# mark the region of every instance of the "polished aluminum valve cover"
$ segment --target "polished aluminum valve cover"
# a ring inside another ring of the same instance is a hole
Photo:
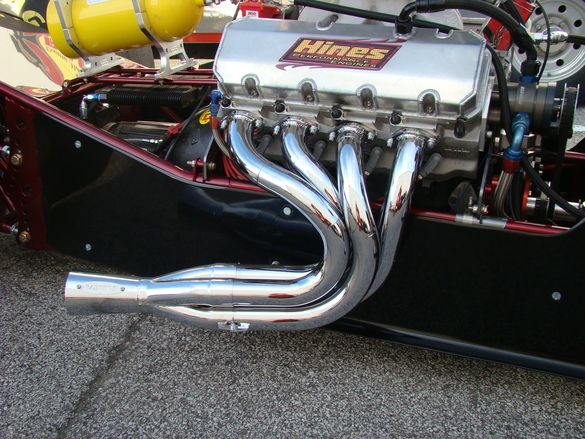
[[[426,94],[432,94],[437,104],[436,113],[450,117],[469,116],[481,111],[487,89],[489,58],[485,51],[485,41],[473,33],[456,31],[446,35],[429,29],[417,29],[414,35],[406,40],[396,37],[393,27],[369,25],[333,24],[321,30],[319,24],[299,21],[245,19],[230,23],[227,27],[216,58],[215,69],[222,91],[242,105],[258,106],[261,102],[272,103],[276,100],[284,100],[286,104],[312,104],[315,108],[340,104],[352,108],[387,113],[397,109],[414,112],[429,113],[422,103]]]

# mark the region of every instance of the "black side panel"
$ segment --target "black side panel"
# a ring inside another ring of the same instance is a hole
[[[585,241],[585,225],[565,235],[544,237],[481,229],[412,218],[406,226],[397,261],[389,279],[374,296],[362,304],[340,323],[347,330],[437,349],[585,377],[585,277],[583,273]],[[273,197],[179,182],[47,119],[41,119],[38,128],[50,243],[60,251],[141,275],[155,275],[187,267],[216,262],[271,263],[298,264],[318,261],[321,250],[319,238],[297,211],[290,218],[282,215],[283,202]],[[83,143],[81,150],[74,147],[75,139]]]

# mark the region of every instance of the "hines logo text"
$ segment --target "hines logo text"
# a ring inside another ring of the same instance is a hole
[[[365,43],[348,40],[338,40],[301,38],[283,55],[280,61],[286,61],[315,66],[319,65],[333,67],[373,70],[380,70],[388,61],[400,49],[400,43],[383,44],[373,43]]]

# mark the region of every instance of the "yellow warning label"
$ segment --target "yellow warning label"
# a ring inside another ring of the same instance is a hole
[[[207,110],[200,116],[199,121],[200,124],[203,125],[210,123],[211,116],[209,110]]]

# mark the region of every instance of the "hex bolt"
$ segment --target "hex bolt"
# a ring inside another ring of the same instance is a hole
[[[257,84],[254,78],[247,78],[245,81],[244,86],[248,92],[250,96],[254,97],[258,97],[259,96],[259,92],[257,88]]]
[[[305,82],[301,87],[301,92],[303,96],[305,102],[310,103],[316,102],[315,101],[315,97],[314,93],[313,86],[310,82]]]
[[[394,111],[391,115],[389,120],[390,122],[390,124],[395,125],[393,126],[400,125],[402,122],[403,118],[401,113]]]
[[[374,140],[376,137],[376,136],[375,132],[371,131],[370,130],[367,134],[367,139],[370,141]]]
[[[315,134],[317,133],[319,128],[318,127],[317,125],[311,125],[309,129],[309,130],[311,134]]]
[[[372,90],[369,88],[365,88],[361,91],[360,96],[360,97],[362,104],[362,106],[366,109],[370,109],[374,108],[374,98]]]
[[[276,136],[280,133],[281,129],[280,125],[275,125],[273,129],[273,135]]]
[[[291,207],[287,206],[285,206],[282,211],[285,216],[289,217],[291,216],[293,212]]]
[[[454,130],[454,134],[456,138],[461,138],[465,137],[466,133],[466,123],[467,119],[463,117],[459,117],[456,121],[455,123]]]
[[[334,119],[341,119],[343,116],[343,111],[341,107],[336,105],[331,108],[331,118]]]
[[[274,105],[274,111],[277,113],[282,113],[286,111],[286,106],[284,102],[280,100],[277,100]]]
[[[255,127],[258,128],[262,128],[264,125],[264,123],[262,119],[256,119],[254,123]]]
[[[86,245],[85,243],[85,251],[87,252],[91,252],[92,250],[93,249],[91,244],[87,243]]]
[[[82,147],[82,142],[80,140],[76,140],[74,143],[75,148],[77,149],[81,149]]]
[[[436,98],[432,93],[428,93],[423,97],[422,101],[423,109],[424,113],[429,114],[434,114],[436,111]]]
[[[28,244],[31,240],[31,236],[29,232],[27,231],[23,231],[19,233],[18,232],[17,239],[20,244]]]
[[[553,292],[551,296],[554,301],[560,301],[562,297],[562,294],[560,292],[556,291],[554,292]]]
[[[22,166],[24,161],[23,155],[20,153],[16,153],[10,157],[10,162],[13,166],[18,167]]]

